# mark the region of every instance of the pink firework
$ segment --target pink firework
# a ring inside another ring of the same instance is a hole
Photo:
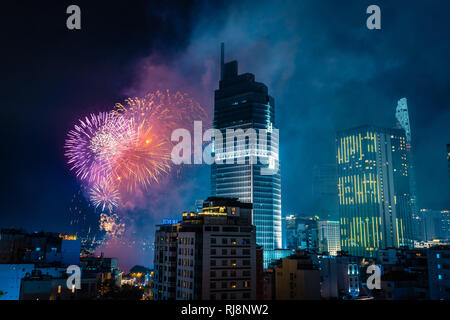
[[[135,139],[135,133],[130,122],[123,117],[115,115],[111,113],[102,112],[96,115],[92,114],[80,120],[69,133],[64,147],[66,151],[65,154],[71,167],[70,169],[75,171],[78,178],[92,184],[98,183],[103,179],[108,178],[111,168],[111,159],[119,154],[130,143]]]

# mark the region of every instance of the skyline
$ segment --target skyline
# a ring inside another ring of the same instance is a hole
[[[450,140],[450,111],[447,92],[450,87],[448,43],[440,42],[439,38],[448,38],[445,17],[447,2],[438,8],[423,7],[417,2],[383,3],[383,30],[373,32],[364,28],[364,2],[343,8],[330,1],[327,5],[307,2],[298,7],[291,3],[275,8],[269,2],[238,16],[239,9],[248,4],[235,2],[217,7],[202,2],[186,9],[185,17],[163,5],[151,7],[118,8],[113,5],[108,10],[112,17],[123,14],[135,23],[110,30],[91,16],[98,9],[95,5],[81,4],[88,14],[84,29],[78,34],[71,34],[62,28],[53,30],[57,18],[53,17],[57,9],[39,10],[36,19],[45,18],[39,30],[33,31],[12,21],[16,37],[30,32],[22,44],[16,43],[16,48],[4,54],[3,60],[21,61],[18,66],[7,68],[8,79],[6,105],[2,110],[2,119],[11,119],[2,128],[9,152],[2,162],[6,170],[2,187],[2,227],[23,227],[30,230],[67,231],[70,199],[78,190],[77,181],[65,165],[62,151],[66,132],[75,122],[79,115],[106,110],[129,95],[138,95],[148,88],[168,87],[189,92],[212,114],[213,94],[219,80],[219,43],[225,41],[227,49],[227,60],[238,60],[242,73],[249,72],[256,75],[256,81],[266,83],[277,102],[276,124],[280,129],[280,156],[282,164],[282,214],[312,214],[312,166],[335,162],[334,151],[335,132],[366,124],[395,128],[395,110],[398,99],[406,97],[408,102],[416,169],[419,208],[442,210],[450,207],[446,145]],[[153,191],[161,196],[156,203],[146,203],[139,210],[148,212],[133,215],[152,227],[163,218],[177,217],[194,205],[194,201],[209,196],[209,166],[192,166],[182,172],[182,178],[192,180],[190,184],[172,189],[175,184],[172,179]],[[213,10],[218,14],[214,24],[207,16]],[[28,17],[34,11],[28,6],[22,13]],[[133,17],[140,8],[142,21]],[[264,12],[274,12],[273,16],[267,17]],[[170,36],[162,36],[168,29]],[[76,50],[88,47],[90,51]],[[46,54],[38,54],[46,48]],[[138,232],[149,232],[144,228]]]

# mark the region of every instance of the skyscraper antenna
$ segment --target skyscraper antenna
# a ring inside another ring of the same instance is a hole
[[[220,73],[220,80],[223,80],[224,64],[224,44],[222,41],[221,46],[221,56]]]

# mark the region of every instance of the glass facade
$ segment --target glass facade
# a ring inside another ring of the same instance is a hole
[[[405,130],[406,140],[406,146],[408,159],[410,195],[410,204],[412,212],[413,222],[413,235],[414,239],[419,241],[423,240],[423,233],[420,227],[420,218],[419,209],[417,203],[417,196],[416,183],[414,158],[413,154],[412,145],[412,141],[410,123],[407,102],[407,98],[403,98],[398,101],[395,115],[398,122],[398,128]]]
[[[280,167],[278,153],[278,132],[274,124],[274,99],[268,95],[268,88],[262,83],[256,82],[253,74],[247,73],[238,75],[237,61],[232,61],[225,64],[222,61],[221,76],[219,89],[215,91],[214,128],[221,131],[223,138],[223,145],[214,144],[214,153],[215,159],[227,159],[230,153],[225,144],[227,129],[242,130],[247,133],[248,129],[255,130],[258,134],[258,145],[248,137],[243,144],[238,143],[238,139],[233,139],[234,151],[230,156],[234,159],[232,164],[225,160],[223,164],[213,163],[211,170],[211,192],[214,196],[239,198],[241,202],[248,202],[253,204],[253,223],[256,227],[256,243],[263,246],[265,267],[275,254],[274,249],[281,248],[281,186]],[[259,149],[262,136],[259,130],[266,132],[267,153],[261,154]],[[264,169],[275,168],[272,174],[264,174]],[[264,158],[264,161],[251,161],[252,157],[258,160]]]
[[[313,169],[313,193],[314,213],[324,220],[338,220],[337,191],[336,185],[337,183],[337,170],[336,163],[332,164],[327,164],[315,165]]]
[[[374,257],[377,249],[391,247],[412,246],[412,214],[410,203],[407,150],[404,130],[398,129],[389,129],[366,126],[338,132],[336,140],[337,148],[338,182],[338,192],[341,239],[341,248],[352,255]]]
[[[327,252],[331,255],[336,256],[341,249],[340,242],[340,226],[339,221],[332,221],[330,220],[326,221],[318,221],[319,247],[319,252]]]

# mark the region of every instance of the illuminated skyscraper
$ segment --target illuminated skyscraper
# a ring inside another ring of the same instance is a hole
[[[229,152],[224,145],[222,149],[215,144],[213,150],[216,159],[235,159],[234,163],[213,164],[211,170],[211,194],[220,197],[235,197],[241,201],[253,204],[253,223],[256,227],[256,242],[264,248],[264,266],[276,257],[275,249],[282,248],[281,225],[281,179],[279,167],[278,146],[278,130],[275,126],[275,112],[274,99],[269,95],[267,86],[262,83],[255,81],[255,76],[249,73],[239,74],[237,61],[224,63],[223,45],[222,44],[221,67],[221,79],[219,83],[219,89],[215,91],[215,103],[213,127],[221,132],[225,141],[227,129],[242,130],[264,130],[267,134],[267,156],[268,164],[260,163],[252,163],[249,158],[256,155],[259,150],[253,149],[250,142],[245,141],[245,149]],[[265,174],[263,170],[275,168],[272,174]],[[244,158],[243,164],[237,161]],[[258,157],[262,156],[258,152]]]
[[[448,173],[450,179],[450,144],[447,144],[447,153],[448,169]]]
[[[406,145],[408,160],[409,175],[410,191],[410,204],[412,212],[413,224],[413,237],[419,241],[423,240],[423,235],[421,225],[420,215],[418,206],[417,201],[416,182],[415,169],[414,158],[412,148],[412,140],[408,107],[406,98],[401,98],[398,102],[395,115],[398,122],[397,126],[405,131],[406,139]]]
[[[339,221],[326,220],[324,221],[318,221],[318,226],[319,248],[319,252],[327,252],[331,255],[336,256],[341,249],[340,240],[340,228]]]
[[[368,126],[356,128],[338,132],[336,141],[337,145],[338,185],[339,210],[341,230],[341,249],[353,255],[373,257],[377,249],[391,247],[412,246],[411,211],[409,189],[409,176],[405,132],[400,129],[391,129]]]

